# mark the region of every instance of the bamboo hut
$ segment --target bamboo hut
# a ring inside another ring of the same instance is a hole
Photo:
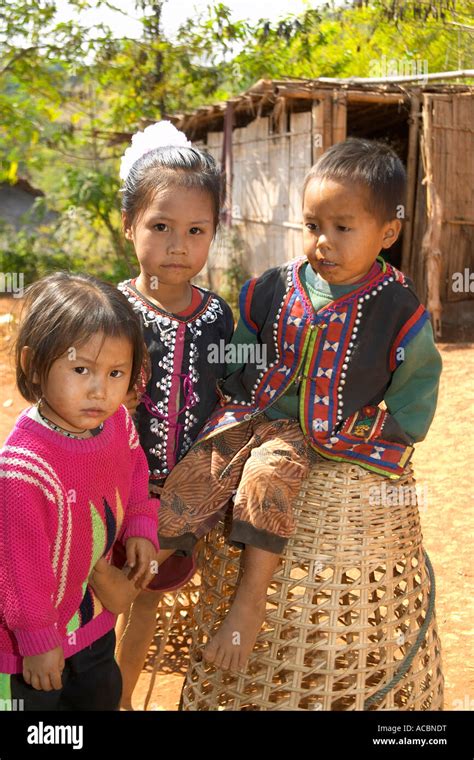
[[[449,338],[474,331],[474,284],[473,251],[474,229],[474,86],[457,82],[474,79],[474,71],[421,75],[410,78],[370,79],[260,80],[244,93],[224,103],[199,108],[192,113],[168,117],[193,141],[213,154],[222,164],[226,177],[226,199],[224,215],[224,231],[210,258],[203,283],[218,290],[231,253],[226,232],[229,228],[238,233],[242,246],[240,254],[246,272],[252,276],[301,254],[301,191],[304,175],[320,154],[331,145],[350,136],[382,139],[391,143],[407,167],[408,185],[403,236],[388,253],[389,260],[413,279],[419,295],[431,313],[437,337]]]

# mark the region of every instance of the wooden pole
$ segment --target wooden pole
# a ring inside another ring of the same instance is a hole
[[[393,103],[403,103],[408,101],[408,96],[403,93],[369,92],[365,92],[354,90],[340,90],[339,92],[347,97],[347,102],[374,103],[384,104]],[[300,89],[282,86],[278,86],[276,89],[278,96],[285,96],[289,98],[306,99],[310,100],[315,99],[319,99],[325,96],[331,96],[332,90],[328,89],[322,89],[314,90],[299,88]]]
[[[266,138],[259,138],[262,139],[272,139],[274,133],[282,134],[287,132],[286,122],[287,124],[286,98],[282,97],[278,97],[275,102],[272,114],[272,134]]]
[[[323,136],[324,150],[331,146],[332,142],[332,108],[331,93],[325,93],[323,100]]]
[[[346,95],[335,90],[333,94],[332,107],[332,145],[343,141],[346,139],[347,131],[347,99]]]
[[[311,117],[312,138],[311,143],[311,162],[313,166],[319,157],[324,151],[327,146],[324,143],[324,100],[313,100],[312,106]]]
[[[429,73],[425,73],[409,76],[399,75],[387,77],[357,77],[343,78],[321,77],[317,80],[321,83],[334,84],[338,85],[341,84],[360,84],[364,85],[369,84],[393,84],[414,82],[423,84],[427,81],[435,81],[444,79],[463,78],[470,78],[474,77],[474,69],[460,69],[455,71]]]
[[[228,101],[226,107],[224,118],[224,130],[223,149],[222,166],[224,171],[225,187],[224,205],[223,214],[223,220],[226,227],[231,227],[232,223],[232,174],[233,168],[232,137],[234,106],[233,101]]]
[[[408,276],[413,277],[413,253],[411,249],[412,243],[414,224],[416,189],[418,173],[418,153],[420,121],[420,96],[416,93],[411,94],[411,105],[409,121],[408,155],[407,158],[407,186],[405,214],[403,233],[402,257],[401,268]]]
[[[425,271],[427,294],[427,308],[430,313],[435,336],[439,338],[442,334],[442,306],[440,298],[441,258],[440,242],[443,214],[442,203],[434,182],[432,133],[431,129],[432,117],[431,110],[434,106],[432,95],[423,94],[423,127],[421,147],[423,155],[426,174],[424,181],[427,187],[427,226],[423,237],[421,254],[425,265]]]

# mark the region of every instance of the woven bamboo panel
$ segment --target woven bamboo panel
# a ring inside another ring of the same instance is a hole
[[[157,613],[157,626],[155,635],[163,644],[163,637],[167,637],[163,653],[156,665],[161,673],[186,673],[189,657],[190,631],[193,607],[197,602],[199,596],[200,582],[199,574],[197,573],[185,586],[175,591],[164,594],[160,602]]]
[[[267,596],[267,618],[245,672],[223,672],[202,661],[201,652],[208,636],[214,632],[229,609],[240,573],[240,551],[225,543],[226,526],[218,525],[205,541],[200,594],[195,606],[189,667],[182,694],[182,710],[442,710],[443,686],[440,645],[434,613],[406,675],[383,697],[369,706],[365,701],[388,684],[411,649],[427,615],[431,584],[423,550],[419,515],[412,471],[409,467],[400,481],[390,481],[357,466],[320,460],[311,470],[300,491],[296,506],[297,528],[286,549]],[[383,490],[396,483],[397,492]]]
[[[155,677],[158,672],[162,673],[185,674],[188,667],[192,625],[193,611],[199,597],[201,579],[200,578],[200,569],[204,555],[203,541],[199,541],[196,550],[196,573],[186,584],[177,590],[164,593],[161,597],[157,610],[157,619],[154,640],[148,653],[147,663],[151,668]]]
[[[474,102],[470,93],[456,95],[452,93],[424,93],[422,103],[425,167],[420,163],[416,194],[414,229],[410,258],[410,274],[413,278],[419,297],[426,302],[426,259],[421,253],[423,236],[429,222],[430,209],[427,205],[427,179],[432,183],[431,193],[436,192],[440,202],[439,210],[433,215],[436,219],[441,216],[441,227],[439,236],[434,236],[441,255],[438,289],[442,303],[457,302],[473,298],[472,293],[464,288],[460,293],[453,289],[453,275],[472,268],[472,253],[474,241],[474,184],[472,180],[473,162],[465,157],[472,157],[474,142],[473,134]]]
[[[163,594],[158,607],[155,633],[153,641],[148,652],[145,669],[151,669],[151,676],[144,702],[144,711],[148,710],[151,703],[158,674],[172,674],[185,676],[189,663],[189,647],[191,639],[191,625],[193,608],[198,599],[200,587],[200,577],[198,571],[184,586],[177,590]]]

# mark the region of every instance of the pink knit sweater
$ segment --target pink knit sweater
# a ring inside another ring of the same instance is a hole
[[[158,500],[148,497],[148,466],[132,420],[125,407],[121,406],[115,414],[105,421],[102,431],[94,437],[83,439],[70,439],[28,417],[28,409],[20,415],[0,454],[0,673],[21,673],[23,656],[36,655],[62,645],[66,658],[89,645],[113,628],[116,616],[104,609],[87,581],[93,567],[102,555],[109,559],[114,541],[119,537],[122,542],[131,537],[148,538],[157,548]]]

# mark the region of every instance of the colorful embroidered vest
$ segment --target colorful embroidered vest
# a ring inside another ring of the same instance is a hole
[[[217,380],[225,375],[225,362],[211,363],[208,355],[209,345],[219,346],[221,341],[230,342],[233,330],[233,317],[231,309],[224,300],[212,292],[200,287],[203,298],[197,309],[189,316],[174,315],[164,311],[144,298],[129,280],[119,284],[118,288],[126,295],[133,308],[141,317],[145,342],[150,356],[151,376],[146,386],[142,402],[137,408],[134,418],[141,444],[149,463],[150,483],[161,484],[175,465],[185,454],[218,402]]]
[[[221,402],[198,437],[199,441],[261,413],[278,399],[294,381],[299,385],[299,422],[313,448],[325,458],[351,462],[395,479],[401,475],[413,451],[412,442],[391,415],[379,407],[394,371],[403,359],[403,348],[421,328],[429,314],[419,302],[412,285],[403,274],[382,260],[383,269],[357,289],[315,312],[300,280],[300,270],[306,258],[267,271],[260,277],[249,280],[242,289],[240,300],[241,315],[247,327],[267,349],[267,364],[264,370],[249,362],[219,384],[222,393]]]

